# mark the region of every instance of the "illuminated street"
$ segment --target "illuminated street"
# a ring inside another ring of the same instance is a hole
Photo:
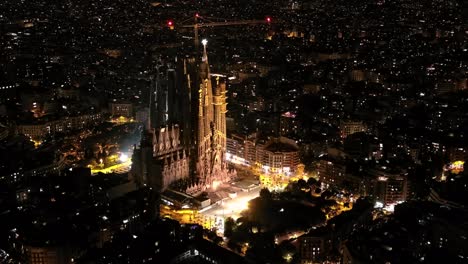
[[[213,219],[212,222],[214,222],[211,228],[215,227],[221,234],[224,230],[224,218],[231,217],[236,220],[238,218],[239,218],[242,211],[248,209],[248,202],[253,199],[259,196],[260,187],[258,187],[248,192],[239,192],[236,198],[222,201],[221,204],[216,204],[205,210],[201,210],[200,214],[205,218]]]
[[[100,173],[108,174],[109,173],[117,173],[119,174],[128,172],[131,168],[131,164],[132,164],[131,160],[128,160],[119,164],[113,165],[106,168],[98,169],[92,169],[91,172],[94,175]]]
[[[248,208],[248,202],[253,199],[259,196],[260,187],[257,188],[249,192],[240,192],[236,198],[223,201],[218,205],[214,205],[209,209],[202,212],[201,213],[208,216],[227,217],[231,217],[237,219],[242,211]]]
[[[223,264],[400,263],[468,263],[468,1],[450,0],[259,1],[45,0],[2,0],[0,18],[0,263],[58,264],[119,263]]]

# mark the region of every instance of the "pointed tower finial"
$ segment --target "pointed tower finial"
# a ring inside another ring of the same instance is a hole
[[[207,52],[206,47],[208,42],[207,39],[203,39],[202,42],[204,51],[203,49],[203,61],[206,62],[207,62]]]
[[[207,39],[203,39],[202,41],[203,47],[203,53],[202,62],[200,65],[200,76],[202,80],[209,79],[210,77],[210,72],[208,59],[207,52],[207,43],[208,43]]]

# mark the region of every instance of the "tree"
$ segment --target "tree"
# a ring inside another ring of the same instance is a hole
[[[311,177],[309,179],[308,177],[307,183],[310,187],[311,186],[317,183],[317,180],[315,178]]]
[[[213,238],[213,242],[217,244],[217,245],[221,245],[223,241],[224,241],[222,237],[218,236],[217,236]]]
[[[297,255],[297,250],[295,246],[288,240],[284,240],[283,243],[282,241],[278,247],[280,253],[283,258],[284,260],[286,256],[292,256],[290,257]]]
[[[261,199],[264,200],[271,200],[272,198],[271,192],[266,188],[264,188],[260,190],[260,194],[259,194]]]
[[[307,184],[305,180],[301,179],[300,178],[297,182],[297,183],[299,187],[299,188],[303,188],[307,187]]]
[[[227,244],[228,247],[232,250],[236,252],[240,252],[241,250],[241,246],[233,241],[231,240],[229,240]]]
[[[306,181],[302,179],[301,179],[297,181],[298,188],[301,192],[308,193],[310,192],[310,188]]]
[[[247,257],[254,260],[258,263],[277,263],[281,261],[281,257],[280,252],[276,247],[274,241],[274,235],[270,231],[266,233],[259,233],[253,236],[249,246],[246,253]]]
[[[235,221],[232,217],[229,217],[225,219],[224,230],[224,236],[228,238],[231,238],[233,234],[235,226],[236,226],[236,222]]]

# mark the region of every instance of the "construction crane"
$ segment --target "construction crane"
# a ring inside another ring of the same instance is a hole
[[[243,25],[264,24],[269,24],[273,23],[271,17],[267,16],[264,20],[236,20],[230,21],[226,20],[222,21],[214,22],[207,19],[203,18],[197,14],[195,16],[195,23],[190,25],[183,25],[183,23],[187,21],[183,21],[180,27],[185,28],[194,28],[194,39],[195,49],[198,50],[199,44],[199,34],[198,32],[199,28],[211,27],[222,26]],[[174,22],[169,19],[168,24],[169,28],[174,26]],[[199,18],[208,21],[199,23]]]

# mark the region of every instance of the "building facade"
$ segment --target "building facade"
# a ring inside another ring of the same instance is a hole
[[[212,187],[214,182],[226,182],[233,176],[228,170],[226,160],[226,99],[226,84],[220,81],[218,76],[214,83],[210,71],[206,47],[206,42],[204,42],[204,48],[202,60],[199,71],[199,78],[200,82],[198,91],[197,132],[196,142],[194,151],[196,160],[196,177],[199,184],[208,188]]]
[[[81,115],[77,116],[63,117],[59,119],[50,121],[40,122],[32,124],[19,124],[17,127],[17,132],[32,138],[33,139],[41,139],[46,136],[46,135],[74,130],[82,129],[89,126],[101,123],[104,121],[104,114],[100,112],[96,113]]]
[[[299,263],[303,264],[324,263],[332,248],[332,244],[329,230],[321,229],[313,230],[313,232],[304,235],[298,238],[298,246],[300,259]]]
[[[114,103],[110,103],[109,108],[110,106],[110,112],[112,116],[120,117],[121,116],[126,117],[128,118],[133,117],[133,105],[130,103],[126,103],[122,102],[118,103],[116,102],[112,102]]]
[[[323,182],[327,184],[336,186],[340,186],[345,176],[346,171],[346,167],[344,163],[342,162],[331,159],[321,159],[318,164],[317,172],[319,179]]]
[[[384,206],[389,206],[398,204],[406,201],[408,197],[409,189],[409,184],[406,173],[390,173],[379,170],[371,171],[372,178],[373,176],[374,195],[377,201],[381,201]]]
[[[186,150],[182,144],[180,138],[181,132],[178,125],[173,125],[160,128],[152,128],[144,132],[140,145],[134,149],[132,170],[131,173],[136,183],[141,186],[148,185],[158,191],[163,191],[169,187],[173,183],[180,180],[190,180],[190,160]]]
[[[345,138],[350,135],[359,132],[365,132],[367,128],[367,126],[361,121],[342,121],[340,125],[341,133],[342,138]]]
[[[297,168],[300,163],[299,148],[294,140],[289,139],[285,137],[274,137],[267,140],[266,141],[257,139],[256,134],[247,137],[243,137],[236,135],[231,135],[227,140],[227,160],[230,162],[246,166],[258,166],[265,173],[279,173],[292,174],[296,172]]]
[[[176,182],[185,182],[176,188],[185,188],[183,191],[194,195],[211,188],[214,184],[229,181],[236,174],[228,170],[226,160],[226,84],[218,79],[213,80],[210,73],[206,45],[204,45],[203,57],[198,69],[194,66],[195,60],[184,60],[173,66],[166,64],[164,66],[158,65],[151,92],[149,121],[142,141],[139,147],[135,149],[132,172],[137,182],[141,184],[149,184],[162,192]],[[191,89],[198,84],[198,90]]]

